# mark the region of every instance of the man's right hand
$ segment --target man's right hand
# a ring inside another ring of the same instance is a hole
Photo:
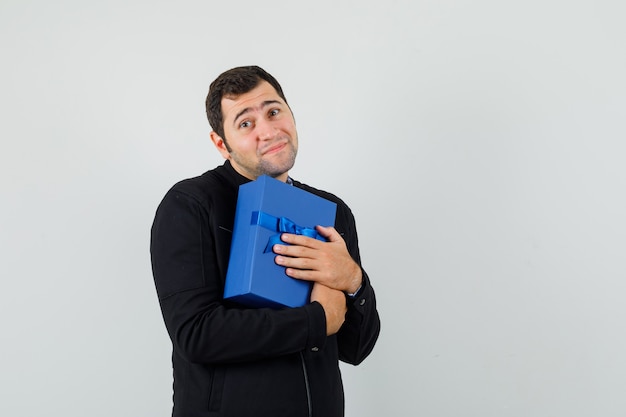
[[[329,288],[316,282],[313,285],[311,296],[311,302],[317,301],[321,304],[324,310],[326,318],[327,335],[329,336],[338,332],[345,320],[345,315],[347,311],[347,306],[345,294],[341,291]]]

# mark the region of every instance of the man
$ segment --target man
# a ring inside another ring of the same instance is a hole
[[[380,326],[374,293],[367,275],[361,267],[355,223],[350,209],[336,196],[291,179],[288,174],[295,162],[298,140],[294,119],[279,83],[260,67],[252,66],[234,68],[220,75],[211,85],[206,103],[212,142],[226,160],[224,164],[198,177],[181,181],[170,189],[159,206],[152,226],[151,251],[154,279],[166,327],[173,344],[174,403],[172,416],[177,417],[239,416],[278,417],[331,417],[344,415],[344,397],[338,360],[357,365],[369,355],[378,337]],[[274,245],[275,260],[293,278],[313,282],[310,303],[302,307],[281,309],[248,308],[223,300],[224,284],[228,263],[239,186],[265,174],[337,203],[337,213],[334,227],[317,226],[317,231],[326,238],[326,242],[304,236],[284,234],[280,238],[289,245]]]

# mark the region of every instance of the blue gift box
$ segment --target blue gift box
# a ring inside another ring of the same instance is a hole
[[[224,298],[249,307],[270,307],[277,308],[302,306],[309,302],[312,283],[294,279],[286,275],[285,268],[274,263],[276,254],[271,250],[274,243],[281,243],[280,236],[283,232],[307,235],[325,241],[314,229],[316,225],[333,226],[335,221],[336,204],[304,190],[264,175],[255,180],[242,185],[239,188],[231,248],[224,293]]]

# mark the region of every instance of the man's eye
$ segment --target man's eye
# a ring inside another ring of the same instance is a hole
[[[246,128],[251,126],[251,122],[249,121],[244,121],[240,123],[239,127],[242,128]]]
[[[270,109],[269,115],[271,116],[275,116],[279,114],[280,110],[278,109],[272,109],[271,111]]]

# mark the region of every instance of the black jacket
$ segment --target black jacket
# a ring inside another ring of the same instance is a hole
[[[338,360],[357,365],[369,355],[378,337],[380,324],[373,290],[365,273],[363,286],[357,297],[349,300],[346,321],[337,335],[327,337],[324,310],[317,301],[299,308],[277,310],[244,308],[223,300],[224,281],[227,269],[239,185],[249,181],[234,170],[227,160],[223,165],[198,177],[182,181],[168,191],[157,210],[152,228],[151,251],[153,274],[165,324],[173,345],[174,403],[172,416],[177,417],[246,416],[332,417],[344,415],[344,398]],[[341,233],[353,258],[360,265],[359,249],[353,215],[345,203],[333,195],[294,181],[294,185],[337,203],[336,229]]]

